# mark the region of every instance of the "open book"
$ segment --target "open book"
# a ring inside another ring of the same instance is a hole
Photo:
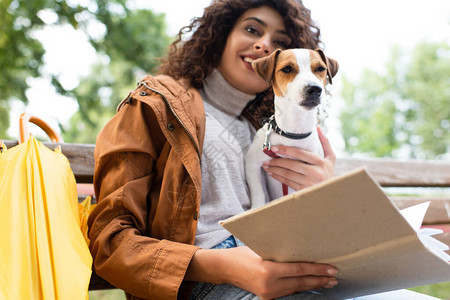
[[[450,257],[446,252],[450,247],[431,236],[443,232],[435,229],[419,229],[429,203],[424,203],[399,211],[365,169],[361,168],[273,201],[260,208],[242,213],[219,223],[264,259],[282,262],[292,262],[305,261],[325,263],[335,266],[339,271],[336,277],[340,283],[333,288],[320,290],[323,294],[339,298],[347,298],[441,282],[450,281]]]

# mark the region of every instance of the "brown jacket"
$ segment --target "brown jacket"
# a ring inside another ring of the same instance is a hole
[[[94,183],[98,204],[89,217],[91,249],[97,274],[128,293],[128,297],[134,299],[167,299],[184,298],[188,296],[189,287],[183,284],[183,278],[194,253],[198,248],[193,246],[199,213],[201,194],[201,165],[200,160],[205,130],[205,116],[202,100],[197,90],[189,87],[185,81],[177,81],[167,76],[149,77],[140,83],[119,106],[118,112],[98,135],[95,152],[95,166]],[[256,116],[259,108],[247,109],[247,116]]]

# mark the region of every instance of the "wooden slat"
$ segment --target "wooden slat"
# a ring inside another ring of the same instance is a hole
[[[450,187],[450,162],[426,160],[413,160],[401,161],[390,159],[373,158],[369,159],[339,158],[336,163],[336,176],[351,170],[365,165],[371,175],[383,186],[389,187],[393,186],[398,187]]]
[[[432,236],[447,245],[450,245],[450,232],[445,232],[443,233],[438,235]],[[447,250],[446,253],[450,255],[450,250]],[[450,298],[446,298],[447,300],[450,299]]]
[[[450,224],[450,197],[434,197],[430,196],[416,197],[409,196],[411,197],[400,196],[402,197],[389,197],[399,210],[410,206],[428,201],[431,201],[430,205],[425,216],[423,223],[424,225],[437,224]]]
[[[336,176],[351,170],[362,166],[366,166],[371,175],[383,186],[414,187],[450,187],[450,162],[443,161],[421,160],[411,160],[401,161],[392,159],[376,158],[354,159],[356,158],[338,158],[336,164]],[[61,143],[62,150],[69,160],[78,183],[92,183],[94,167],[94,160],[93,155],[95,145],[89,144],[79,144]],[[5,144],[9,147],[17,145],[17,141],[5,141]],[[45,143],[43,144],[52,149],[56,147],[56,143]]]
[[[95,145],[85,144],[62,144],[61,146],[63,154],[67,157],[70,163],[75,176],[78,183],[93,183],[94,165],[94,153]]]
[[[444,233],[434,236],[436,238],[442,242],[443,242],[448,245],[450,245],[450,232],[444,232]]]
[[[80,203],[86,199],[87,195],[78,195],[78,202]],[[96,202],[95,196],[91,196],[91,204],[97,203]]]

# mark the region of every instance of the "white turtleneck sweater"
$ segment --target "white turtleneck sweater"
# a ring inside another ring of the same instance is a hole
[[[202,190],[200,214],[195,241],[195,245],[204,248],[211,248],[229,237],[230,233],[217,223],[220,221],[240,213],[250,208],[249,193],[246,181],[244,167],[244,156],[253,139],[255,131],[247,120],[239,116],[247,103],[255,97],[241,92],[230,86],[216,68],[205,80],[204,87],[199,91],[204,103],[206,118],[206,128],[202,158]]]

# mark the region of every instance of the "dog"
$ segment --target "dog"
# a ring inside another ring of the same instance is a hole
[[[275,113],[256,133],[255,137],[245,156],[245,167],[246,177],[250,192],[252,210],[265,204],[267,194],[267,200],[275,199],[294,191],[270,176],[266,176],[268,192],[264,187],[264,175],[261,169],[264,162],[274,157],[279,157],[270,150],[272,145],[282,145],[298,147],[318,154],[323,157],[324,153],[317,133],[316,124],[317,107],[327,95],[325,88],[327,84],[332,84],[332,79],[337,73],[339,66],[336,60],[326,57],[321,49],[312,50],[306,49],[294,49],[282,50],[278,49],[268,56],[253,61],[252,66],[256,73],[265,80],[268,85],[272,86],[275,96],[274,101]]]

